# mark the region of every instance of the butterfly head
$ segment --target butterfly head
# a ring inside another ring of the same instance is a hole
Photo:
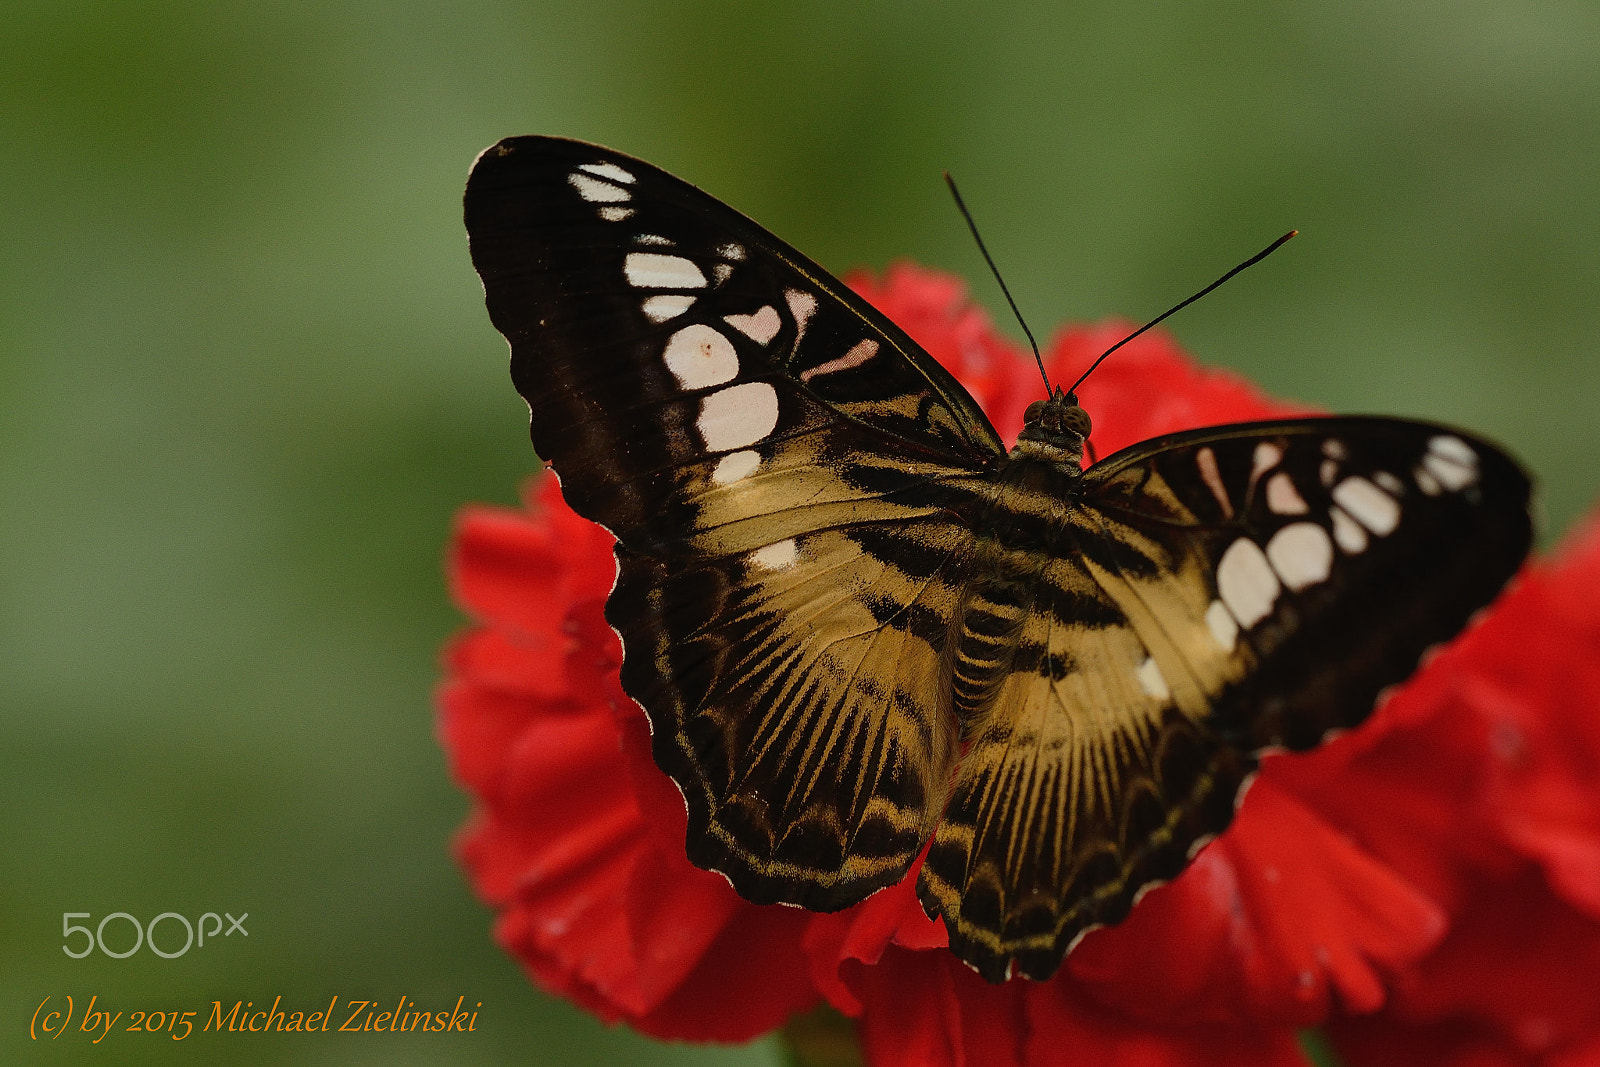
[[[1079,404],[1075,393],[1058,391],[1048,399],[1036,401],[1029,405],[1024,414],[1024,425],[1012,455],[1023,454],[1067,465],[1074,469],[1081,468],[1084,443],[1091,431],[1091,418]]]

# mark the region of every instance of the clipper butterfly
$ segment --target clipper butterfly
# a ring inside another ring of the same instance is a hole
[[[532,443],[558,474],[568,504],[615,534],[618,574],[605,614],[623,641],[622,686],[650,718],[654,759],[685,794],[690,860],[724,874],[748,900],[836,911],[902,879],[927,845],[916,888],[927,914],[944,918],[952,951],[989,979],[1048,978],[1086,930],[1123,919],[1144,887],[1174,877],[1232,818],[1236,799],[1265,751],[1306,749],[1366,718],[1382,690],[1406,678],[1426,649],[1453,636],[1516,570],[1530,545],[1529,480],[1501,450],[1460,430],[1387,418],[1305,418],[1220,426],[1154,438],[1082,467],[1089,417],[1068,392],[1037,401],[1009,452],[970,395],[897,327],[810,260],[714,198],[644,162],[580,141],[509,138],[480,155],[466,189],[465,221],[493,323],[510,342],[512,379],[532,410]]]

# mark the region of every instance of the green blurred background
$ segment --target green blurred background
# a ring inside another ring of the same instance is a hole
[[[434,740],[431,700],[441,642],[464,624],[443,590],[440,560],[455,509],[470,501],[511,502],[534,460],[460,228],[460,192],[474,153],[505,135],[543,131],[595,140],[653,161],[724,198],[836,271],[908,257],[967,275],[980,301],[1004,309],[938,177],[955,172],[1036,331],[1073,318],[1152,315],[1291,226],[1303,237],[1171,324],[1195,355],[1329,410],[1385,412],[1458,422],[1505,442],[1538,474],[1547,545],[1596,497],[1600,368],[1600,9],[1590,2],[911,3],[100,3],[0,2],[0,905],[0,1061],[119,1063],[222,1058],[251,1063],[777,1063],[774,1044],[727,1050],[657,1046],[539,995],[488,940],[489,919],[449,857],[449,839],[467,811]],[[206,1006],[213,999],[482,1001],[471,1037],[189,1039],[114,1032],[97,1048],[75,1034],[44,1047],[24,1035],[39,1000],[71,994],[133,1011]],[[248,932],[174,960],[63,956],[61,913],[249,911]]]

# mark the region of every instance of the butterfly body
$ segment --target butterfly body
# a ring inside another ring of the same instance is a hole
[[[1380,695],[1495,595],[1529,547],[1528,479],[1498,448],[1454,429],[1383,418],[1293,419],[1192,430],[1136,445],[1082,468],[1089,418],[1070,394],[1037,401],[1010,451],[960,384],[895,326],[801,254],[719,202],[650,165],[593,145],[550,138],[513,138],[484,152],[467,186],[466,220],[492,319],[512,345],[512,378],[531,407],[534,447],[555,468],[570,506],[617,535],[618,577],[605,613],[623,641],[622,686],[650,718],[655,761],[682,788],[688,812],[687,855],[753,901],[836,911],[902,879],[926,846],[917,892],[928,914],[942,916],[954,952],[990,979],[1049,976],[1085,931],[1123,918],[1143,888],[1172,877],[1231,819],[1239,792],[1267,750],[1308,748],[1366,718]]]

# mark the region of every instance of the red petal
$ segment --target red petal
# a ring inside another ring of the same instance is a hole
[[[1600,924],[1554,900],[1538,869],[1530,868],[1509,878],[1479,883],[1445,943],[1417,969],[1402,989],[1395,1011],[1399,1017],[1428,1022],[1465,1014],[1490,1021],[1500,1032],[1528,1054],[1540,1054],[1600,1036],[1600,1000],[1594,980],[1600,973]]]
[[[1403,1062],[1450,1064],[1533,1064],[1584,1063],[1600,1051],[1600,998],[1595,995],[1594,976],[1600,972],[1600,924],[1555,900],[1536,867],[1526,866],[1519,873],[1476,881],[1450,935],[1439,950],[1416,967],[1399,987],[1392,1007],[1377,1017],[1332,1027],[1333,1039],[1352,1065]]]
[[[1026,351],[1004,339],[995,330],[986,312],[969,303],[965,284],[954,276],[904,263],[893,265],[881,282],[865,272],[855,272],[846,277],[847,284],[885,314],[961,381],[990,416],[1002,397],[1020,393],[1019,385],[1029,391],[1029,399],[1037,399],[1042,387],[1023,359],[1031,360]]]
[[[621,1019],[658,1036],[741,1041],[771,1028],[815,999],[799,944],[808,915],[746,904],[720,877],[693,869],[683,855],[683,803],[668,779],[649,765],[644,793],[655,810],[670,805],[668,817],[642,818],[639,795],[629,788],[649,740],[642,713],[622,695],[616,676],[618,642],[602,618],[596,588],[611,581],[610,538],[576,517],[547,490],[539,512],[530,518],[483,511],[464,516],[455,558],[461,598],[500,627],[458,639],[447,657],[454,678],[440,690],[440,727],[458,777],[485,802],[457,846],[481,894],[505,907],[496,936],[546,988],[570,998],[607,1020]],[[559,539],[569,542],[559,555],[550,546]]]
[[[1023,982],[992,986],[946,953],[889,948],[877,966],[846,965],[847,978],[864,1007],[857,1027],[867,1062],[874,1067],[1016,1067],[1025,1064]]]
[[[1600,716],[1593,710],[1600,705],[1600,522],[1592,521],[1569,539],[1554,562],[1534,568],[1478,632],[1477,683],[1471,694],[1489,733],[1495,774],[1485,804],[1516,848],[1541,862],[1556,889],[1571,902],[1600,919]]]
[[[565,564],[550,530],[522,513],[480,506],[466,509],[459,516],[448,563],[451,585],[457,602],[482,621],[524,632],[537,632],[548,627],[551,616],[548,607]]]
[[[1061,979],[1042,984],[1019,980],[991,986],[946,953],[888,949],[877,967],[851,965],[849,978],[865,1006],[858,1026],[868,1063],[876,1067],[1072,1067],[1088,1064],[1141,1067],[1308,1067],[1290,1028],[1215,1025],[1177,1026],[1133,1022],[1088,1001],[1077,984]]]
[[[531,711],[525,699],[499,693],[466,681],[451,681],[441,688],[437,698],[440,711],[438,730],[450,757],[452,773],[461,784],[482,797],[498,796],[502,792],[505,774],[504,751],[521,732]]]
[[[1208,848],[1178,880],[1149,894],[1123,925],[1091,933],[1068,960],[1068,970],[1102,1001],[1132,1016],[1158,1023],[1210,1021],[1305,1026],[1321,1022],[1335,1002],[1353,1011],[1373,1011],[1384,1002],[1383,978],[1431,949],[1443,932],[1445,916],[1415,889],[1267,777],[1255,784],[1231,830]]]
[[[816,916],[805,935],[804,946],[811,961],[812,982],[835,1007],[849,1016],[861,1012],[861,1000],[844,975],[856,972],[851,964],[877,964],[891,945],[916,950],[946,948],[949,942],[942,922],[926,917],[916,896],[915,888],[920,859],[901,882],[877,893],[857,905],[837,913]]]
[[[670,995],[647,1014],[628,1020],[638,1029],[654,1036],[691,1040],[746,1041],[776,1028],[797,1012],[811,1007],[818,997],[808,978],[804,956],[797,948],[809,915],[795,908],[759,907],[741,902],[697,963]]]
[[[1065,983],[1049,983],[1027,988],[1024,1057],[1018,1062],[1034,1067],[1077,1067],[1084,1064],[1113,1064],[1119,1067],[1310,1067],[1290,1027],[1253,1024],[1234,1026],[1219,1024],[1169,1025],[1133,1024],[1099,1009]]]
[[[1463,1020],[1437,1024],[1413,1025],[1398,1022],[1386,1014],[1338,1021],[1329,1028],[1329,1035],[1342,1063],[1349,1067],[1391,1067],[1397,1063],[1413,1067],[1537,1067],[1543,1058],[1530,1058],[1492,1032],[1488,1027]]]
[[[502,629],[479,628],[459,636],[446,648],[446,668],[453,679],[512,697],[537,701],[565,701],[573,695],[565,667],[567,640],[559,635],[549,641],[531,641],[526,634],[514,634]]]

